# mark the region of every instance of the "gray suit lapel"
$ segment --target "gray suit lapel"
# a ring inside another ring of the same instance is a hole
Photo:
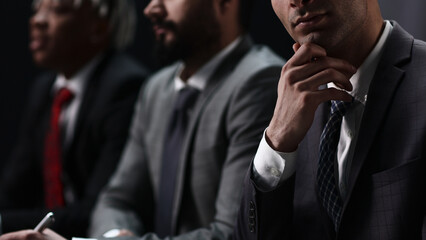
[[[237,47],[228,55],[216,69],[214,74],[208,81],[206,87],[200,95],[193,112],[189,126],[185,142],[184,142],[181,156],[181,160],[179,164],[176,182],[175,200],[173,210],[173,232],[176,228],[176,221],[178,216],[183,193],[185,178],[188,162],[191,156],[193,142],[196,134],[197,134],[197,128],[198,124],[206,105],[210,102],[210,100],[219,89],[222,84],[226,79],[226,78],[235,66],[238,61],[247,53],[252,45],[252,40],[248,37],[244,37]]]
[[[155,144],[151,147],[150,154],[151,152],[150,158],[154,159],[158,159],[161,161],[150,161],[150,166],[153,178],[153,186],[158,186],[154,188],[156,197],[158,194],[158,190],[160,185],[161,171],[161,167],[163,156],[163,150],[167,129],[170,123],[170,119],[172,115],[174,103],[177,96],[174,86],[174,77],[180,63],[176,63],[178,64],[173,65],[171,71],[166,74],[167,81],[163,82],[166,85],[158,88],[162,90],[161,94],[154,93],[159,97],[154,97],[147,105],[159,110],[146,111],[151,114],[155,114],[155,116],[144,116],[145,118],[150,119],[155,119],[155,123],[148,123],[147,125],[154,129],[155,134],[149,135],[149,141],[159,144]],[[144,91],[148,91],[152,88],[145,88]],[[153,93],[146,92],[144,95],[148,95]],[[161,80],[159,79],[153,79],[156,80]]]
[[[411,50],[413,43],[413,38],[400,27],[397,23],[393,23],[394,28],[386,44],[382,57],[370,86],[368,97],[361,124],[357,144],[356,142],[355,152],[348,181],[348,194],[344,206],[344,210],[348,203],[362,167],[373,145],[374,140],[382,123],[386,117],[386,114],[391,104],[394,95],[400,82],[403,81],[404,71],[398,66],[408,61],[411,57]]]

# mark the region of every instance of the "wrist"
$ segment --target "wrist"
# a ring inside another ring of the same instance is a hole
[[[265,139],[269,146],[274,150],[280,152],[292,152],[296,151],[298,147],[298,143],[292,143],[292,141],[290,141],[291,137],[286,137],[286,134],[283,134],[282,131],[275,130],[274,128],[268,127],[266,130],[265,135]]]

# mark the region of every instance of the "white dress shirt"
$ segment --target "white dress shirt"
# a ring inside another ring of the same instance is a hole
[[[391,32],[393,27],[389,21],[385,21],[385,27],[378,41],[373,49],[355,74],[351,77],[350,81],[354,89],[350,93],[355,99],[355,103],[347,112],[343,118],[338,146],[337,161],[338,159],[339,188],[343,199],[346,195],[347,178],[346,180],[347,173],[350,171],[351,164],[354,154],[355,144],[357,140],[360,125],[367,98],[369,87],[372,80],[383,51],[384,46]],[[289,153],[278,152],[272,149],[265,140],[265,133],[259,145],[254,161],[254,174],[256,183],[265,191],[272,190],[277,187],[279,183],[289,178],[295,171],[295,163],[297,155],[297,151]],[[327,87],[336,87],[333,83],[329,83]]]

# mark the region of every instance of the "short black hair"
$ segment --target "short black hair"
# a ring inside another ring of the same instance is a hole
[[[245,32],[249,31],[251,21],[253,2],[253,0],[239,0],[240,2],[240,9],[239,13],[240,17],[240,24]]]

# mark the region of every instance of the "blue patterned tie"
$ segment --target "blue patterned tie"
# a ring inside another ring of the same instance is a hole
[[[334,171],[334,164],[337,154],[337,147],[339,142],[342,119],[347,109],[353,102],[332,101],[330,116],[322,133],[320,141],[320,148],[318,168],[317,176],[318,192],[321,201],[329,216],[333,220],[336,232],[341,218],[342,204],[342,200],[337,187]]]
[[[193,107],[199,95],[200,91],[191,87],[185,87],[179,91],[178,96],[175,102],[174,108],[165,137],[165,141],[163,150],[161,174],[159,192],[155,214],[155,231],[159,237],[165,237],[173,234],[172,229],[172,221],[173,207],[175,192],[175,185],[177,173],[177,169],[179,164],[182,147],[186,134],[190,116],[189,112]]]

